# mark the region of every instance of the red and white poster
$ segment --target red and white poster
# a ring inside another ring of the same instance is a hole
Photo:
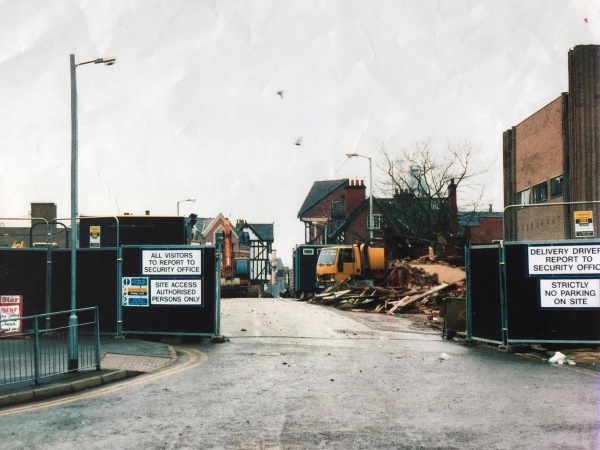
[[[22,329],[21,320],[17,320],[22,316],[22,295],[0,295],[0,335],[16,334],[21,333]]]

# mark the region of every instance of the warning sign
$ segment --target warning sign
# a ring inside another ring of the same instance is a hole
[[[183,280],[151,280],[151,305],[172,305],[176,306],[183,305],[202,306],[201,279],[187,279]]]
[[[122,282],[122,302],[123,306],[134,307],[149,307],[149,292],[148,277],[123,277]]]
[[[142,273],[150,275],[201,275],[201,250],[144,250],[142,253]]]
[[[5,334],[16,334],[21,333],[22,324],[21,320],[16,320],[21,317],[22,305],[22,296],[18,295],[0,295],[0,333]]]
[[[90,226],[89,231],[90,229],[90,240],[89,244],[90,248],[99,248],[101,243],[100,239],[101,231],[101,227],[99,226]]]
[[[594,237],[593,215],[593,211],[574,211],[575,229],[575,237]]]
[[[600,308],[600,280],[596,279],[547,279],[545,280],[540,280],[540,286],[541,308]]]

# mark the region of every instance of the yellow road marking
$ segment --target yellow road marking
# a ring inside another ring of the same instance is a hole
[[[189,360],[182,364],[156,372],[145,375],[141,375],[119,383],[112,384],[89,391],[82,391],[78,393],[74,393],[67,396],[55,399],[42,401],[21,406],[17,406],[0,411],[1,416],[30,412],[42,409],[61,405],[112,393],[130,387],[135,386],[169,376],[198,367],[208,361],[208,355],[198,350],[176,347],[177,350],[187,355]]]

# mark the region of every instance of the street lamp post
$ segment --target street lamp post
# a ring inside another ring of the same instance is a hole
[[[195,197],[194,199],[188,199],[180,201],[177,202],[177,216],[179,216],[180,215],[179,208],[180,203],[189,202],[196,202],[196,201]]]
[[[72,134],[71,157],[71,237],[70,241],[71,253],[71,314],[69,320],[68,370],[78,370],[78,351],[77,332],[78,320],[76,312],[76,269],[77,225],[78,203],[78,133],[77,110],[77,99],[76,68],[81,65],[93,63],[96,64],[102,63],[106,65],[112,65],[116,63],[116,58],[99,58],[77,64],[75,62],[75,55],[71,53],[70,58],[71,102],[71,122]]]
[[[373,193],[372,186],[373,188],[372,175],[372,158],[367,156],[362,155],[354,153],[345,154],[347,158],[357,157],[361,157],[369,160],[369,188],[370,192],[369,197],[369,218],[370,226],[368,227],[369,231],[369,236],[372,241],[374,236],[373,231],[374,226],[373,219]]]

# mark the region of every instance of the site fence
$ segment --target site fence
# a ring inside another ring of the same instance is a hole
[[[42,379],[77,370],[94,368],[100,371],[100,344],[98,308],[93,307],[25,317],[13,317],[0,320],[0,360],[2,364],[0,371],[0,386],[20,383],[31,382],[36,386]],[[77,367],[69,370],[69,337],[77,339]],[[69,318],[74,311],[78,317],[78,325],[69,327]]]
[[[539,343],[599,344],[600,340],[600,245],[597,225],[600,221],[600,201],[557,202],[557,198],[546,198],[545,190],[522,196],[523,204],[511,205],[504,209],[503,222],[503,239],[491,245],[474,245],[467,247],[465,257],[467,276],[467,336],[471,339],[500,344],[504,346]]]

